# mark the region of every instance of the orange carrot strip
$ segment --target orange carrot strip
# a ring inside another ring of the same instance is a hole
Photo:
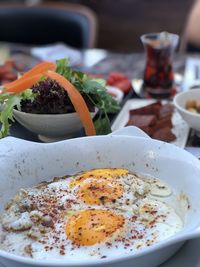
[[[27,77],[27,76],[36,74],[41,73],[45,71],[52,70],[53,72],[56,68],[56,64],[52,62],[49,62],[45,61],[43,62],[38,64],[34,67],[28,71],[24,73],[23,77]]]
[[[71,101],[83,124],[85,131],[86,135],[96,135],[96,133],[92,118],[91,117],[90,113],[84,99],[83,98],[79,91],[75,88],[73,84],[69,82],[69,81],[59,74],[55,72],[51,71],[47,71],[46,76],[54,80],[62,87],[66,90]]]
[[[30,77],[25,78],[21,80],[18,80],[20,81],[16,84],[12,84],[14,85],[8,87],[8,89],[6,86],[4,91],[1,92],[3,93],[8,93],[6,92],[15,93],[13,94],[19,93],[27,89],[28,88],[32,87],[35,83],[37,83],[40,78],[41,78],[42,74],[36,74]]]
[[[6,84],[4,84],[4,87],[8,89],[14,88],[12,87],[19,84],[21,84],[21,81],[25,79],[34,75],[39,74],[45,72],[49,70],[55,70],[56,68],[56,64],[51,62],[43,62],[39,64],[34,67],[30,70],[23,74],[23,76],[16,80],[10,83]]]

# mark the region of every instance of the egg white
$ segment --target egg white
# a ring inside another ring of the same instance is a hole
[[[26,196],[13,203],[9,209],[5,211],[1,217],[0,221],[3,226],[9,221],[9,225],[11,231],[6,232],[5,227],[0,236],[4,236],[0,248],[13,253],[38,259],[46,259],[50,260],[61,259],[70,259],[79,258],[82,260],[92,258],[100,258],[109,257],[109,255],[125,254],[147,247],[165,239],[175,234],[183,228],[183,223],[179,217],[173,209],[164,203],[164,197],[168,197],[172,192],[170,188],[165,184],[166,190],[169,194],[163,191],[162,183],[158,180],[152,179],[145,179],[144,176],[129,173],[128,175],[120,175],[113,178],[123,186],[124,190],[122,197],[113,203],[103,203],[100,205],[88,205],[81,200],[78,196],[78,191],[81,185],[80,184],[70,187],[70,184],[76,177],[71,177],[64,179],[58,179],[54,182],[42,185],[35,188],[30,188],[26,190]],[[66,223],[71,216],[77,212],[85,209],[105,209],[124,216],[125,222],[124,226],[111,236],[105,242],[91,246],[78,246],[73,244],[71,240],[67,237],[65,230]],[[40,220],[44,223],[54,220],[54,227],[49,226],[44,228],[44,233],[38,235],[37,223],[39,224]],[[34,203],[37,212],[27,210],[20,213],[19,210],[20,203],[24,202],[26,198],[26,205],[31,207]],[[91,176],[81,182],[83,184],[92,181]],[[159,188],[161,189],[160,193],[162,197],[162,201],[160,201],[159,194]],[[155,192],[155,186],[156,182],[160,182],[158,186]],[[30,227],[26,227],[30,221],[33,223]],[[144,207],[151,207],[149,211]],[[154,187],[154,191],[152,191],[152,183]],[[30,237],[35,235],[35,239]]]

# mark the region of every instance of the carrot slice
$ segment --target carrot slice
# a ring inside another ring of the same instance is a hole
[[[16,80],[10,83],[6,84],[4,84],[4,86],[7,90],[13,88],[16,86],[20,85],[22,80],[25,80],[27,78],[37,74],[40,74],[49,70],[55,70],[56,68],[56,64],[51,62],[42,62],[34,67],[30,70],[23,74],[23,76]]]
[[[6,86],[4,91],[2,91],[3,93],[7,92],[14,93],[14,94],[19,93],[27,89],[28,88],[32,87],[35,83],[37,83],[40,78],[41,78],[42,74],[37,74],[33,75],[33,76],[18,80],[18,83],[16,84],[11,85],[7,88]]]
[[[50,70],[54,71],[56,68],[56,64],[52,62],[49,62],[45,61],[43,62],[38,64],[34,67],[28,71],[24,73],[23,77],[27,77],[31,75],[34,75],[40,73],[44,73],[42,72]]]
[[[59,74],[55,72],[51,71],[47,71],[46,76],[54,80],[62,87],[66,90],[71,101],[83,124],[85,131],[86,135],[96,135],[96,133],[92,118],[91,117],[89,110],[85,102],[85,101],[79,91],[75,88],[73,84],[69,82],[69,81]]]

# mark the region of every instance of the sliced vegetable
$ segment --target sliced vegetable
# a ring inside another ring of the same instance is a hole
[[[41,78],[41,74],[44,73],[49,70],[55,70],[56,68],[56,64],[51,62],[42,62],[34,67],[30,70],[25,73],[17,80],[7,84],[4,84],[4,87],[7,89],[3,91],[6,92],[12,92],[12,88],[19,85],[19,86],[21,85],[21,81],[28,79],[26,78],[31,78],[39,73]],[[26,90],[28,88],[27,86]]]
[[[42,73],[46,71],[50,70],[54,71],[56,68],[56,64],[52,62],[48,62],[46,61],[41,63],[40,63],[34,67],[30,70],[26,72],[23,76],[23,77],[27,77],[31,75],[36,75],[34,74]]]
[[[3,92],[4,93],[8,93],[8,92],[16,94],[22,92],[27,89],[31,87],[36,83],[38,82],[42,75],[40,74],[35,74],[35,75],[21,79],[17,80],[14,84],[13,82],[8,84],[9,85],[4,85],[5,89]]]
[[[120,90],[126,94],[130,91],[131,87],[131,83],[129,79],[125,74],[118,72],[111,72],[108,77],[107,80],[107,84],[109,85],[118,87]]]
[[[85,131],[87,135],[95,135],[96,133],[92,118],[91,117],[89,110],[82,96],[72,83],[71,83],[61,75],[57,73],[52,71],[48,71],[46,74],[46,76],[54,80],[62,87],[66,90],[71,101],[83,124]]]

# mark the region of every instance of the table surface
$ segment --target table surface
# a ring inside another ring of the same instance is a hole
[[[120,54],[113,53],[103,50],[96,49],[90,50],[82,51],[82,64],[76,67],[84,71],[101,74],[105,77],[112,71],[119,71],[127,74],[130,79],[138,78],[142,78],[142,74],[144,69],[145,61],[144,53]],[[159,267],[186,267],[190,266],[195,267],[200,267],[200,255],[199,251],[200,243],[200,239],[195,239],[197,240],[187,241],[185,244],[173,257]],[[29,54],[29,50],[25,47],[18,46],[16,47],[12,45],[12,49],[11,49],[13,57],[20,61],[25,61],[27,65],[34,65],[37,61],[37,59],[31,59]],[[11,135],[16,137],[33,141],[39,141],[36,135],[25,129],[17,123],[14,123],[11,128]],[[174,61],[174,71],[184,75],[185,63],[187,55],[176,55]],[[195,146],[200,147],[200,140],[192,130],[188,139],[187,145],[191,146]],[[126,100],[135,97],[135,95],[132,91],[125,99],[122,106]]]
[[[114,53],[100,49],[89,49],[87,50],[81,51],[81,64],[74,67],[77,68],[88,73],[99,74],[106,78],[110,72],[114,71],[118,71],[126,74],[131,80],[137,78],[142,78],[144,68],[145,64],[145,57],[144,53],[138,53],[124,54]],[[4,44],[4,48],[6,46],[10,48],[11,54],[18,62],[23,62],[27,67],[35,65],[39,60],[30,56],[30,47],[23,46],[14,44]],[[11,135],[20,138],[32,141],[40,142],[37,135],[27,130],[16,122],[11,126]],[[189,56],[181,53],[175,56],[173,65],[175,73],[184,74],[186,58]],[[200,138],[196,136],[194,131],[190,131],[189,137],[186,146],[193,146],[200,147]],[[126,100],[137,96],[132,90],[126,97],[122,103],[122,107]],[[111,122],[113,122],[117,115],[113,116],[110,116]],[[83,131],[77,134],[77,136],[83,136]],[[200,55],[194,55],[200,58]],[[0,47],[1,49],[1,42]]]

